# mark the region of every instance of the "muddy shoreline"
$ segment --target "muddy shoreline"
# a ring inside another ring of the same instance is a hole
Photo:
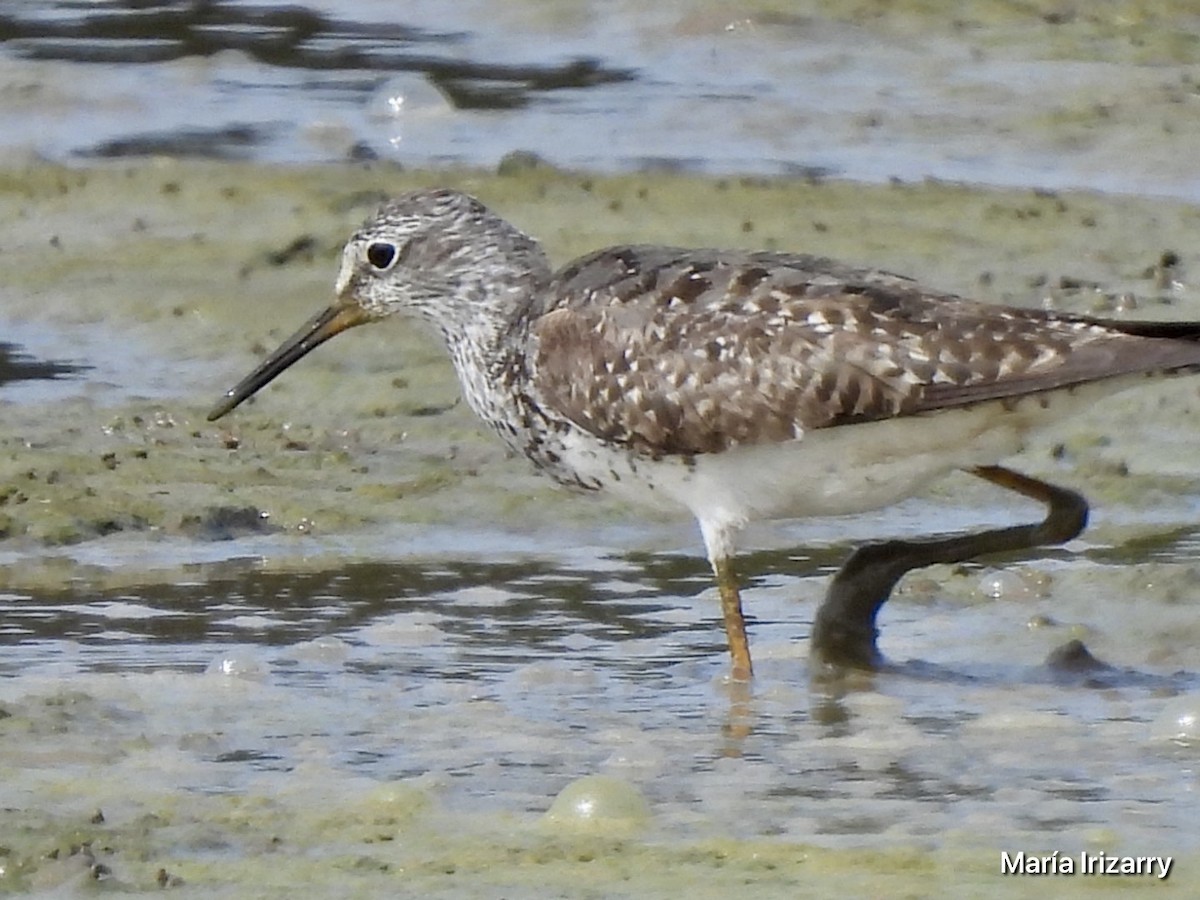
[[[80,168],[41,164],[0,170],[0,335],[40,357],[90,366],[75,378],[0,387],[0,574],[10,638],[0,690],[1,771],[12,835],[0,838],[0,890],[69,889],[107,878],[115,890],[235,891],[239,896],[293,896],[296,883],[333,896],[374,896],[404,888],[491,897],[499,883],[517,897],[578,890],[660,896],[757,888],[788,892],[1038,891],[997,877],[1001,849],[1032,847],[1192,852],[1189,800],[1195,736],[1170,730],[1194,712],[1188,672],[1200,671],[1194,606],[1200,385],[1187,378],[1125,394],[1032,446],[1013,463],[1083,490],[1097,515],[1075,549],[1005,567],[995,596],[983,592],[978,569],[919,572],[889,606],[883,647],[899,657],[948,661],[947,674],[878,679],[831,698],[804,685],[804,632],[826,560],[865,536],[1008,522],[1030,511],[961,477],[886,515],[758,528],[746,541],[764,570],[748,592],[759,659],[754,731],[740,759],[724,741],[730,713],[720,638],[694,525],[559,492],[482,431],[462,403],[444,352],[424,333],[393,322],[340,337],[218,425],[203,419],[218,396],[328,299],[342,241],[384,195],[435,182],[472,191],[545,242],[555,261],[619,241],[797,249],[887,267],[982,299],[1149,318],[1200,318],[1197,253],[1182,238],[1196,232],[1200,209],[1183,203],[1095,194],[984,190],[937,182],[867,186],[834,181],[637,175],[606,178],[533,166],[508,173],[406,171],[380,164],[305,168],[153,160]],[[576,822],[548,833],[541,816],[561,789],[594,772],[618,777],[653,817],[619,836]],[[1067,638],[1083,638],[1100,657],[1152,676],[1100,690],[1044,681],[1036,663]],[[1084,896],[1092,883],[1075,879],[1058,887]]]
[[[152,161],[83,169],[39,166],[0,173],[0,201],[12,211],[0,228],[1,312],[15,336],[33,335],[33,349],[93,368],[47,387],[53,399],[5,403],[0,548],[37,554],[119,534],[209,540],[261,533],[342,534],[390,523],[479,522],[536,529],[611,516],[611,507],[562,495],[482,433],[458,398],[457,386],[437,341],[403,322],[365,329],[324,348],[242,410],[215,425],[203,420],[214,399],[280,339],[328,300],[341,242],[383,196],[417,185],[443,183],[473,191],[544,241],[556,261],[616,241],[788,248],[877,264],[983,299],[1149,318],[1200,318],[1200,301],[1187,276],[1200,265],[1178,238],[1195,230],[1200,209],[1180,203],[1101,195],[981,190],[935,183],[873,187],[836,182],[648,176],[600,178],[535,167],[506,177],[467,172],[407,172],[381,165],[299,168]],[[1150,442],[1135,421],[1190,434],[1196,387],[1184,382],[1120,397],[1104,413],[1069,424],[1051,461],[1039,450],[1026,464],[1037,471],[1071,461],[1071,475],[1089,492],[1121,499],[1195,484],[1163,448],[1161,431]],[[1180,263],[1165,273],[1156,268],[1167,253]],[[1142,478],[1132,490],[1119,482]]]

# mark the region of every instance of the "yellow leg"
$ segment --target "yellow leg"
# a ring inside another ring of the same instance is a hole
[[[752,675],[752,663],[738,585],[731,558],[720,557],[712,561],[720,596],[724,625],[732,660],[732,678],[736,681],[749,681]]]

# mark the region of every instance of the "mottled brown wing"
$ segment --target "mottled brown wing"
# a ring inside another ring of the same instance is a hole
[[[534,322],[533,385],[545,407],[597,436],[655,456],[715,452],[738,445],[791,440],[812,429],[932,411],[992,399],[1012,397],[1124,373],[1194,366],[1200,363],[1200,346],[1191,340],[1122,333],[1115,324],[985,304],[923,290],[909,279],[873,270],[855,270],[824,259],[782,254],[735,254],[626,246],[603,251],[572,264],[557,275],[548,306]]]

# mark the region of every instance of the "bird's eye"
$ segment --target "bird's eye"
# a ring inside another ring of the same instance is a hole
[[[385,242],[373,242],[366,248],[366,257],[368,261],[375,269],[383,271],[389,268],[395,260],[397,255],[397,249],[394,244]]]

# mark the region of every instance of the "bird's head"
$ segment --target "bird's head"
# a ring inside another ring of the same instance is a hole
[[[335,287],[335,302],[312,318],[226,394],[207,416],[211,422],[225,415],[319,345],[351,327],[404,313],[430,321],[449,339],[490,322],[498,326],[511,311],[505,308],[518,302],[538,280],[548,277],[548,262],[537,243],[466,194],[445,188],[412,192],[383,205],[345,244]]]

